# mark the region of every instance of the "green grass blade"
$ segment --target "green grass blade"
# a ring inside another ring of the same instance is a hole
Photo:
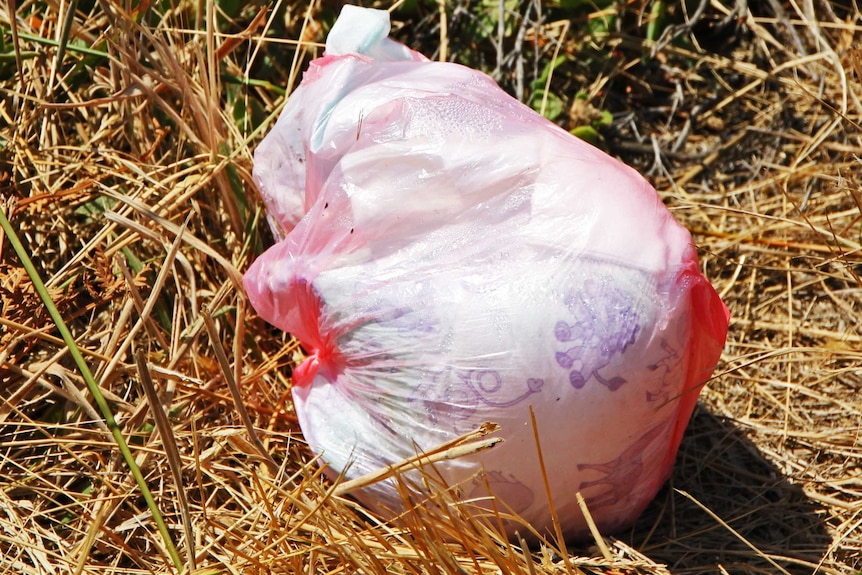
[[[73,52],[93,56],[108,58],[111,57],[107,52],[83,46],[79,46],[74,44],[67,44],[64,48],[64,53],[67,51],[71,53]],[[58,41],[19,31],[18,36],[20,39],[44,45],[58,47],[58,52],[60,44]]]
[[[71,0],[67,8],[64,18],[58,45],[56,60],[55,74],[59,74],[63,61],[68,43],[69,38],[76,11],[77,11],[78,0]]]
[[[21,53],[17,23],[16,0],[7,0],[7,6],[10,16],[9,20],[14,47],[14,51],[19,78],[22,84],[24,83],[24,75],[22,55]]]
[[[14,249],[68,348],[69,352],[94,398],[139,488],[155,521],[176,569],[182,571],[183,563],[171,538],[168,529],[142,474],[104,396],[101,391],[72,335],[59,312],[36,269],[5,214],[4,210],[0,209],[0,223],[10,243]]]

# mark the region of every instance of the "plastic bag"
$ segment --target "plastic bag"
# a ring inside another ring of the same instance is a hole
[[[432,62],[388,38],[388,13],[346,6],[328,38],[324,57],[313,62],[274,127],[255,152],[254,175],[280,240],[253,264],[244,279],[250,301],[262,318],[297,337],[310,355],[294,372],[293,399],[304,437],[332,473],[355,478],[415,455],[490,421],[500,424],[504,443],[484,453],[438,464],[436,470],[469,499],[493,494],[541,531],[552,524],[528,409],[533,408],[556,512],[568,534],[584,534],[585,522],[574,495],[581,491],[600,528],[609,532],[631,525],[667,478],[700,389],[718,361],[728,326],[728,311],[700,271],[689,233],[675,221],[652,187],[632,169],[569,134],[504,93],[488,76],[460,65]],[[391,480],[363,488],[357,496],[372,508],[398,510],[402,503]]]

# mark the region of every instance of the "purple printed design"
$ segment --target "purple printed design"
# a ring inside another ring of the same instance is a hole
[[[390,293],[388,289],[378,290],[374,295],[374,300],[368,307],[360,323],[364,324],[368,319],[379,326],[394,329],[398,334],[416,337],[431,334],[437,334],[439,330],[439,319],[430,310],[428,306],[417,305],[413,302],[427,302],[433,300],[433,295],[429,280],[415,282],[408,287],[395,293]],[[397,304],[402,299],[407,299],[407,303]],[[360,286],[356,286],[356,291],[360,294]]]
[[[648,402],[660,402],[664,403],[670,399],[670,394],[668,388],[675,380],[673,376],[676,374],[682,360],[678,351],[669,344],[662,338],[661,345],[661,350],[662,354],[657,361],[648,365],[647,368],[651,371],[658,372],[659,376],[659,383],[655,390],[646,390],[646,398]]]
[[[580,482],[579,491],[598,486],[608,486],[600,494],[585,497],[591,511],[596,511],[606,507],[614,506],[630,497],[636,493],[636,487],[644,481],[642,474],[643,468],[643,458],[650,455],[650,448],[656,440],[662,440],[668,427],[667,422],[655,426],[648,431],[618,457],[605,463],[595,464],[578,464],[578,471],[590,470],[604,474],[601,478],[589,481]]]
[[[469,499],[477,499],[493,495],[501,501],[509,508],[516,513],[522,513],[531,507],[535,498],[533,491],[511,474],[507,476],[501,471],[481,472],[473,481],[473,487],[469,494]],[[490,503],[482,502],[483,507],[490,508]]]
[[[611,363],[614,354],[622,354],[635,340],[640,329],[638,314],[629,298],[620,290],[590,279],[585,281],[582,290],[569,292],[564,302],[574,319],[572,323],[560,321],[555,325],[554,332],[557,342],[575,344],[564,351],[557,351],[555,358],[558,365],[569,371],[569,381],[574,388],[581,389],[592,376],[611,391],[617,391],[627,380],[619,376],[606,377],[599,372]]]
[[[540,392],[544,384],[544,380],[540,378],[528,378],[520,389],[505,385],[503,378],[498,371],[489,369],[479,369],[465,370],[449,368],[434,374],[430,382],[419,385],[411,400],[421,402],[431,422],[440,428],[447,427],[459,431],[459,423],[469,419],[481,405],[499,408],[510,407],[524,400],[532,394]]]
[[[385,313],[379,313],[374,316],[374,323],[393,328],[401,335],[433,334],[438,332],[437,318],[428,317],[414,309],[405,306],[389,310]]]
[[[481,369],[464,372],[459,372],[457,377],[471,388],[476,394],[477,399],[481,402],[493,407],[509,407],[522,401],[532,394],[539,392],[544,384],[544,380],[539,378],[528,378],[526,382],[526,389],[519,395],[510,399],[506,399],[501,395],[503,391],[503,380],[498,371]]]

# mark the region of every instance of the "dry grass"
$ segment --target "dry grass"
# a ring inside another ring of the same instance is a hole
[[[684,439],[674,476],[632,531],[607,539],[607,549],[573,547],[564,555],[555,541],[528,551],[498,536],[494,520],[478,521],[441,493],[394,524],[382,525],[355,504],[334,494],[302,442],[289,399],[289,369],[300,353],[294,341],[263,324],[248,308],[237,278],[270,240],[250,179],[251,150],[284,100],[277,87],[290,87],[323,38],[334,7],[277,3],[267,12],[224,4],[80,2],[62,62],[56,46],[70,4],[7,0],[0,11],[0,199],[94,373],[162,511],[185,567],[203,573],[850,573],[862,569],[862,371],[862,188],[862,138],[862,16],[854,6],[822,2],[722,2],[668,3],[669,37],[647,39],[639,19],[655,4],[637,1],[616,6],[621,15],[606,37],[587,37],[587,10],[565,20],[531,2],[506,3],[513,26],[475,35],[482,3],[422,4],[395,10],[398,35],[427,53],[485,67],[511,92],[525,96],[555,53],[571,57],[546,83],[567,107],[557,121],[574,128],[573,92],[585,91],[591,107],[615,113],[604,144],[649,175],[681,221],[696,233],[705,271],[731,308],[733,319],[727,350]],[[167,573],[176,569],[134,480],[29,278],[3,233],[0,255],[0,573]],[[254,425],[260,444],[247,432],[244,413]],[[243,402],[235,401],[230,382],[237,382]]]

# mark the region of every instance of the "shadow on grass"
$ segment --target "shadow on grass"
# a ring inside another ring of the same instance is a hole
[[[794,574],[814,574],[832,541],[825,524],[826,510],[806,496],[801,487],[788,481],[735,424],[710,413],[704,406],[698,405],[680,448],[673,476],[640,518],[633,530],[617,536],[655,561],[665,563],[673,573],[718,573],[720,566],[730,573],[780,573],[782,569]],[[686,493],[718,517],[714,517],[686,495]]]

